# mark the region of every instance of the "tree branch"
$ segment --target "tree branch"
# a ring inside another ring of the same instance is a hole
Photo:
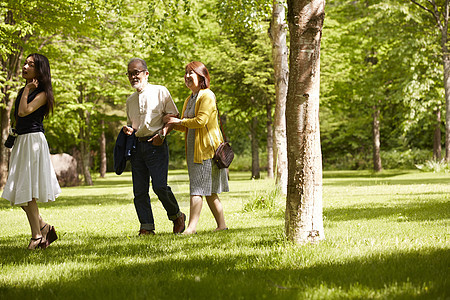
[[[39,51],[54,37],[59,33],[56,33],[48,37],[42,42],[38,48]]]
[[[429,9],[420,4],[414,0],[409,0],[424,10],[430,13],[434,16],[433,10],[432,12],[430,9]]]
[[[436,20],[437,23],[442,33],[444,32],[444,28],[441,21],[439,14],[438,8],[436,4],[435,0],[431,0],[432,2],[433,7],[434,9],[434,13]],[[443,14],[444,16],[444,11]]]
[[[420,4],[417,1],[413,0],[409,0],[424,10],[430,13],[434,18],[435,19],[438,26],[442,33],[444,29],[441,23],[441,21],[439,17],[439,14],[435,0],[428,0],[428,1],[433,7],[434,11]],[[447,2],[449,1],[447,0],[446,0]]]
[[[445,12],[443,12],[444,16],[445,28],[448,29],[448,24],[449,14],[449,10],[450,0],[446,0],[445,5]]]

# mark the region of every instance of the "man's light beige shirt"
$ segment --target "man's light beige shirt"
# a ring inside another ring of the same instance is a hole
[[[126,102],[127,112],[127,125],[132,127],[136,132],[136,137],[144,137],[153,135],[163,128],[163,117],[167,114],[171,114],[178,115],[178,110],[169,92],[166,87],[159,85],[154,85],[148,84],[141,92],[137,92],[137,91],[128,97]]]

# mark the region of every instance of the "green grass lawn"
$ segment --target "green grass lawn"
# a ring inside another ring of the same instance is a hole
[[[62,194],[55,203],[40,206],[41,215],[55,227],[60,237],[47,250],[27,251],[30,230],[24,212],[19,208],[10,206],[6,200],[0,201],[0,299],[450,299],[450,257],[449,230],[450,208],[450,175],[404,171],[386,171],[376,175],[362,171],[337,171],[324,173],[324,220],[326,240],[316,245],[297,246],[284,241],[284,199],[275,192],[273,182],[268,180],[249,181],[250,173],[231,172],[230,192],[221,195],[225,211],[225,217],[230,230],[213,234],[215,223],[208,207],[204,204],[196,236],[176,236],[171,233],[172,223],[168,221],[161,204],[152,193],[152,202],[156,225],[157,236],[137,237],[139,226],[133,203],[131,176],[128,172],[120,176],[109,174],[103,179],[96,179],[93,187],[63,188]],[[183,211],[188,215],[189,207],[187,175],[185,171],[171,171],[169,181]],[[272,198],[274,205],[263,209],[251,203]]]

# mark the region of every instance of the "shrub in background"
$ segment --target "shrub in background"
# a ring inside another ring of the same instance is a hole
[[[443,160],[439,161],[433,160],[427,160],[424,164],[420,164],[416,165],[417,168],[422,171],[426,172],[441,173],[439,172],[449,173],[450,171],[450,164],[447,163]]]
[[[384,169],[415,169],[417,164],[421,164],[424,163],[432,157],[432,152],[428,150],[416,149],[410,149],[403,151],[399,151],[394,149],[389,151],[381,151],[382,164]]]

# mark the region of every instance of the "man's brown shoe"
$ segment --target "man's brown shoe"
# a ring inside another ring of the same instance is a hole
[[[139,232],[139,236],[146,235],[155,235],[155,234],[154,230],[152,230],[140,229]]]
[[[180,216],[173,221],[174,224],[173,229],[173,233],[178,234],[178,233],[182,233],[185,229],[185,226],[186,216],[183,212]]]

